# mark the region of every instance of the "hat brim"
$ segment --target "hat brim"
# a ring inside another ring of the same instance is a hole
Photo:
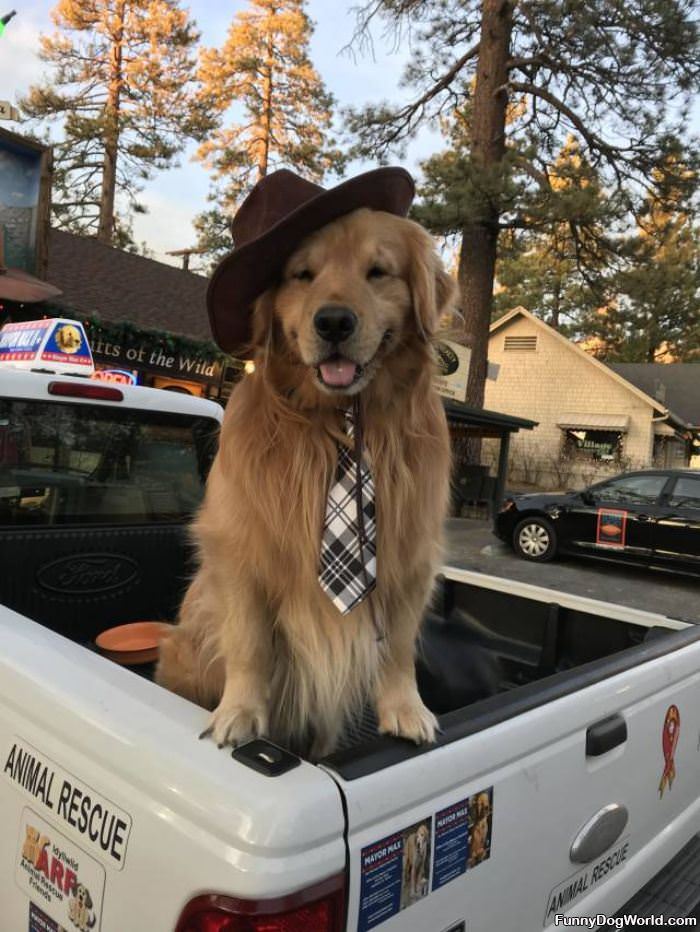
[[[359,208],[368,208],[403,216],[407,214],[416,191],[411,175],[402,168],[386,167],[366,172],[318,195],[291,212],[262,235],[228,254],[214,270],[207,292],[207,306],[213,338],[220,348],[231,355],[250,347],[252,336],[252,308],[254,301],[278,279],[287,260],[304,238],[331,222]]]

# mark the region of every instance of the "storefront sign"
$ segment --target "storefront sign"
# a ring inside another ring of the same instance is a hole
[[[186,352],[171,352],[160,347],[152,347],[145,341],[129,346],[109,342],[98,338],[91,346],[96,360],[114,367],[128,369],[134,368],[160,374],[166,374],[176,379],[180,378],[184,380],[209,383],[218,381],[221,374],[221,364],[210,359],[197,357]]]
[[[435,378],[435,385],[439,393],[445,397],[462,402],[466,401],[467,383],[471,354],[470,349],[454,342],[445,341],[437,343],[438,374]]]
[[[138,385],[138,373],[134,370],[108,369],[96,370],[92,377],[94,380],[110,382],[115,382],[119,384]]]

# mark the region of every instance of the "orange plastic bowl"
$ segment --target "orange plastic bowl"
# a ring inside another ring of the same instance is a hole
[[[122,625],[105,630],[96,639],[97,646],[104,655],[115,662],[126,665],[135,665],[153,662],[158,659],[158,651],[160,642],[163,636],[171,626],[165,623],[152,621],[141,621]]]

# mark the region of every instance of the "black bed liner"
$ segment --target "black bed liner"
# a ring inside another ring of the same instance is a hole
[[[536,602],[520,596],[459,584],[459,604],[469,604],[474,614],[469,616],[456,606],[453,591],[442,607],[449,618],[456,616],[468,627],[471,643],[481,648],[485,646],[506,660],[516,657],[526,672],[523,681],[507,683],[507,688],[439,716],[441,732],[435,745],[416,746],[404,740],[377,734],[375,717],[370,712],[335,752],[321,762],[346,780],[354,780],[456,741],[675,651],[700,640],[700,624],[677,630],[660,627],[646,628],[612,618],[606,619],[552,603]],[[482,625],[478,616],[493,619],[495,610],[499,612],[495,627]],[[433,708],[430,698],[424,694],[424,701]]]

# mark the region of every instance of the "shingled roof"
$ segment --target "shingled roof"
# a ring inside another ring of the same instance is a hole
[[[51,303],[76,310],[83,314],[95,314],[105,321],[116,322],[128,321],[145,330],[164,330],[205,342],[212,339],[205,304],[208,278],[108,246],[92,238],[50,229],[47,280],[61,289],[62,295]]]
[[[609,365],[613,370],[638,388],[657,400],[687,424],[696,427],[700,427],[700,363],[615,363]]]

